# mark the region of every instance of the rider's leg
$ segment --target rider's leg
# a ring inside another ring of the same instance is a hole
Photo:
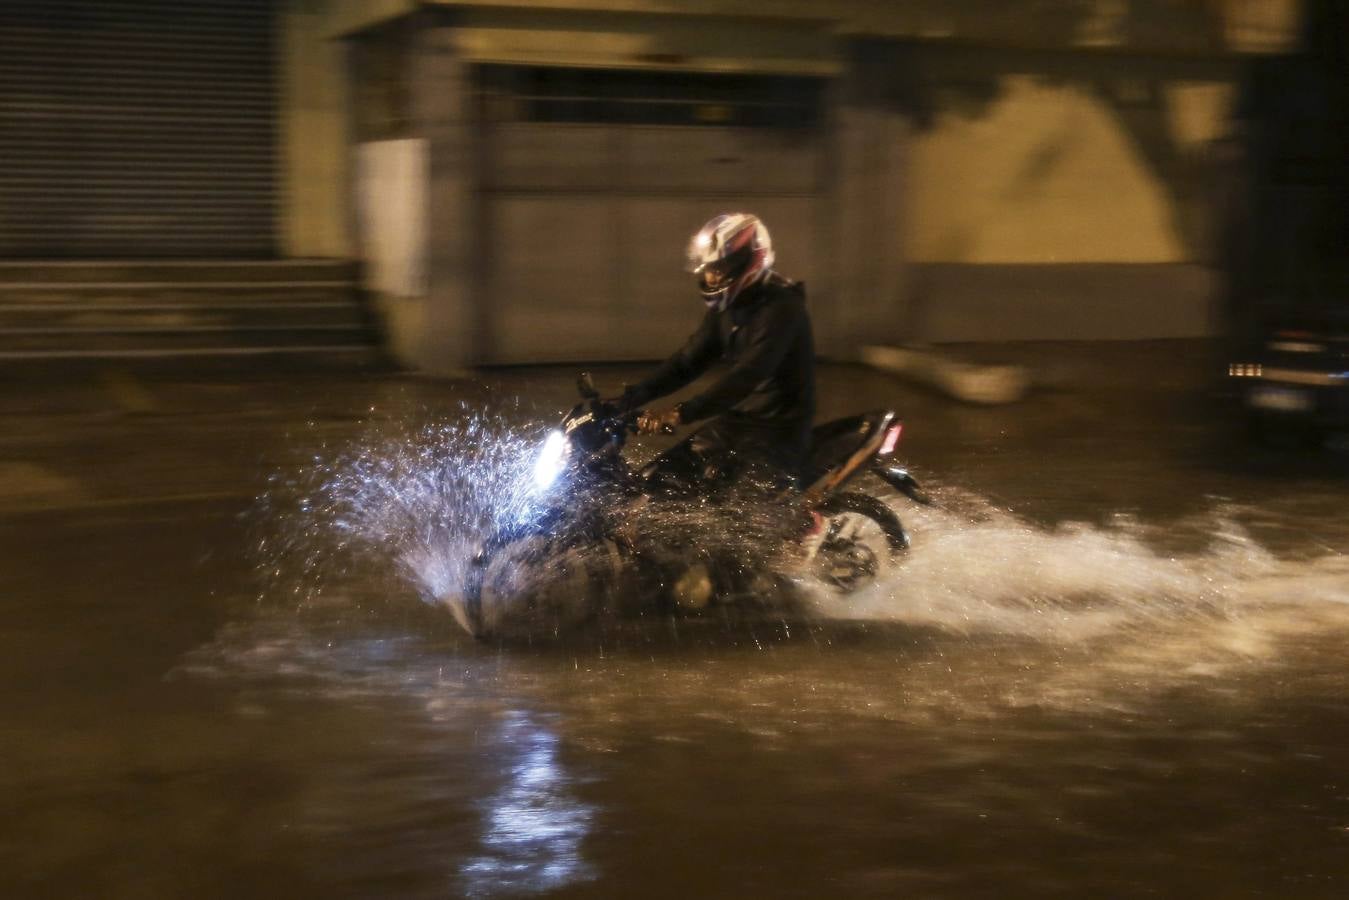
[[[659,483],[685,490],[719,488],[738,483],[750,488],[761,487],[774,491],[795,486],[805,454],[802,442],[795,433],[726,416],[712,421],[660,456],[648,468],[648,474]]]
[[[726,477],[749,491],[760,490],[773,494],[794,487],[801,471],[804,452],[794,430],[729,418],[718,421],[716,454],[725,461]]]
[[[704,489],[708,483],[717,481],[724,477],[722,472],[728,464],[724,438],[718,432],[717,423],[713,422],[694,433],[662,454],[646,468],[645,473],[652,483],[674,492],[686,492]]]

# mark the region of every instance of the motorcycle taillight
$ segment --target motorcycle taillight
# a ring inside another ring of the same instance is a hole
[[[888,428],[882,444],[878,452],[879,456],[887,456],[893,453],[900,439],[903,427],[901,422],[896,422]]]

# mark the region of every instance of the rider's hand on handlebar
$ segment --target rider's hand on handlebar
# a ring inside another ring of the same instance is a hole
[[[643,435],[664,434],[673,434],[681,421],[680,411],[678,407],[660,411],[645,410],[637,417],[636,424],[638,433]]]

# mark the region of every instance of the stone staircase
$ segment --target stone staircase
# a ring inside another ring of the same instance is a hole
[[[132,359],[199,360],[260,357],[357,365],[372,365],[381,358],[374,328],[360,301],[355,263],[339,260],[264,261],[0,262],[0,361]]]

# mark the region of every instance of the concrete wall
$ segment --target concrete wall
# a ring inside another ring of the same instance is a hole
[[[899,76],[892,69],[886,48],[858,46],[849,54],[847,69],[833,91],[832,140],[835,165],[830,221],[833,244],[832,263],[824,272],[830,282],[830,308],[815,311],[816,342],[823,353],[842,358],[854,356],[859,345],[900,340],[904,332],[908,296],[908,269],[913,120],[907,111],[893,101],[889,85]]]
[[[1048,84],[1032,75],[1013,75],[999,79],[997,99],[978,115],[966,116],[957,111],[941,111],[932,126],[913,138],[910,259],[917,262],[984,263],[1178,262],[1188,257],[1184,242],[1176,227],[1165,188],[1107,109],[1080,86]]]
[[[1002,47],[1013,46],[1035,49],[1072,47],[1129,49],[1133,51],[1206,54],[1224,50],[1271,51],[1286,47],[1294,32],[1299,0],[1052,0],[776,0],[496,0],[426,0],[430,3],[467,12],[475,9],[580,12],[616,15],[656,15],[672,19],[702,17],[734,18],[743,22],[808,22],[833,35],[867,35],[892,38],[947,39]]]
[[[308,0],[307,7],[323,10],[325,21],[325,30],[329,38],[347,37],[359,31],[415,12],[419,5],[418,0]]]
[[[474,360],[474,346],[483,327],[484,310],[474,302],[483,246],[478,225],[481,220],[477,194],[478,145],[468,68],[458,51],[453,25],[433,20],[418,31],[412,43],[412,96],[418,134],[427,141],[427,204],[426,291],[420,320],[422,329],[419,342],[410,350],[417,370],[446,377],[460,372]]]
[[[1131,88],[1146,95],[1146,108],[1136,101],[1121,108],[1103,95],[1099,83],[1085,80],[1064,83],[1032,73],[1000,75],[992,84],[993,97],[976,110],[962,110],[956,100],[937,110],[931,124],[917,132],[911,154],[913,173],[911,257],[916,261],[981,263],[1158,262],[1192,261],[1205,255],[1209,230],[1201,187],[1208,144],[1223,132],[1236,86],[1231,79],[1185,80],[1175,79],[1141,80]]]
[[[427,142],[420,137],[362,142],[356,149],[357,227],[360,258],[364,261],[365,286],[381,318],[388,351],[403,366],[416,369],[425,352],[422,339],[425,333],[427,282],[426,278],[428,161]]]
[[[278,12],[280,154],[278,228],[282,254],[289,257],[347,257],[353,254],[350,167],[348,133],[349,100],[343,43],[331,39],[328,4],[314,0],[289,0]]]
[[[1210,336],[1217,330],[1213,274],[1207,267],[1191,264],[1096,263],[1058,264],[957,264],[929,263],[910,265],[908,278],[911,294],[906,309],[905,339],[931,343],[958,342],[1065,340],[1133,340]]]
[[[426,290],[424,298],[402,298],[393,323],[405,361],[427,371],[452,372],[468,363],[485,322],[475,303],[474,255],[480,253],[477,142],[467,109],[469,64],[482,60],[587,64],[754,70],[781,68],[842,73],[834,106],[833,189],[822,209],[834,254],[827,310],[818,315],[822,346],[843,355],[859,340],[956,340],[1181,336],[1207,331],[1209,291],[1202,267],[1210,241],[1204,147],[1223,128],[1237,65],[1212,54],[1232,47],[1235,17],[1200,17],[1175,40],[1157,30],[1145,3],[1010,4],[993,16],[987,2],[897,4],[853,2],[826,9],[814,2],[753,7],[779,21],[755,52],[731,59],[714,40],[700,57],[698,34],[722,35],[715,23],[688,14],[725,15],[735,5],[717,2],[695,7],[658,2],[458,3],[419,13],[408,78],[415,137],[428,141]],[[290,255],[345,255],[358,252],[349,231],[351,182],[347,118],[350,102],[341,44],[331,38],[414,11],[409,0],[292,0],[283,15],[286,155],[283,237]],[[1016,19],[1002,46],[1035,45],[1037,50],[996,50],[944,39],[990,40],[998,36],[967,29]],[[903,34],[911,39],[874,41],[862,61],[847,33]],[[1267,43],[1285,20],[1250,32]],[[904,60],[900,70],[887,71],[886,54]],[[643,22],[665,30],[646,40]]]
[[[626,68],[688,69],[699,71],[834,74],[838,69],[835,36],[831,31],[803,23],[759,21],[751,28],[741,28],[687,16],[618,15],[562,10],[492,8],[469,10],[461,14],[457,37],[462,53],[475,61],[573,66],[622,66]]]
[[[1224,130],[1235,91],[1236,68],[1230,63],[1176,63],[1145,58],[1097,59],[1089,56],[1043,59],[1028,55],[982,56],[980,63],[924,49],[916,62],[921,91],[913,103],[916,126],[910,138],[906,228],[907,294],[905,337],[910,340],[1083,339],[1179,337],[1206,334],[1213,328],[1211,283],[1204,266],[1213,257],[1213,166],[1207,148]]]

